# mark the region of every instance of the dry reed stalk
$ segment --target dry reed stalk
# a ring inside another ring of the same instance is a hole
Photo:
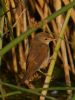
[[[23,31],[25,32],[27,29],[27,19],[26,14],[27,16],[27,10],[26,6],[25,5],[27,4],[25,4],[23,9],[26,9],[23,13]],[[26,64],[26,61],[29,51],[29,44],[28,39],[24,39],[24,43],[25,55],[25,59],[26,57],[25,62]],[[24,0],[23,3],[24,5]]]
[[[54,33],[59,33],[58,32],[58,30],[55,20],[52,20],[51,22]],[[48,8],[50,16],[52,14],[51,10],[52,9]],[[56,34],[54,34],[54,35],[55,35]]]
[[[73,60],[70,47],[69,44],[69,40],[68,42],[67,36],[65,36],[67,49],[69,57],[70,64],[71,68],[73,74],[75,75],[75,70]]]
[[[39,2],[40,6],[35,2],[35,5],[38,12],[42,20],[48,16],[48,11],[49,13],[47,5],[44,0],[42,0],[42,1],[41,5],[39,0],[38,1],[38,4]],[[47,23],[43,28],[45,29],[43,30],[47,30],[50,34],[51,32],[51,31]],[[42,8],[43,6],[43,10]]]
[[[19,62],[21,63],[19,63],[22,70],[24,73],[26,70],[26,66],[25,57],[23,49],[23,46],[21,42],[18,46],[19,50]],[[20,36],[20,35],[22,31],[23,23],[20,21],[24,21],[22,19],[22,15],[18,21],[17,25],[16,26],[16,35],[19,36]],[[16,21],[17,19],[20,15],[22,11],[22,5],[20,3],[18,6],[18,9],[16,9],[16,13],[15,15]]]
[[[17,72],[18,68],[17,70],[17,61],[15,48],[16,47],[12,48],[12,61],[13,65],[12,65],[14,72]],[[11,4],[10,0],[7,0],[6,3],[6,9],[10,11],[7,13],[8,20],[10,25],[13,25],[12,24],[12,18],[10,10],[10,7],[11,5],[13,9],[12,2]],[[13,0],[11,1],[15,2]],[[13,26],[11,26],[11,27],[12,27]],[[13,31],[13,30],[12,29],[12,31]],[[11,32],[11,34],[12,34],[12,33]]]
[[[66,84],[67,86],[71,86],[71,82],[70,78],[69,67],[68,61],[66,47],[65,42],[66,41],[62,40],[61,45],[61,50],[63,59],[63,63],[65,75]],[[64,21],[64,19],[62,15],[58,15],[60,16],[56,17],[56,21],[58,26],[59,34],[60,34]],[[54,4],[53,2],[55,9],[55,10],[59,10],[62,6],[62,4],[61,0],[55,0],[57,1],[54,0]],[[67,90],[68,94],[72,94],[72,91],[71,90]],[[65,31],[64,35],[66,33]]]
[[[71,46],[73,50],[73,57],[75,61],[75,31],[74,29],[73,34],[71,37]]]
[[[34,27],[35,27],[34,23],[35,25],[35,21],[34,18],[31,18],[28,11],[27,10],[27,14],[29,27],[33,28]],[[35,33],[33,32],[31,35],[32,39],[33,38],[35,37]]]
[[[71,17],[74,23],[75,23],[75,11],[72,7]],[[68,5],[66,4],[71,3],[69,2],[74,0],[72,0],[68,1],[70,0],[62,0],[65,5]]]

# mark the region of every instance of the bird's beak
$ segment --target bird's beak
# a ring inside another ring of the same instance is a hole
[[[49,36],[48,39],[50,42],[53,41],[57,40],[52,36]]]

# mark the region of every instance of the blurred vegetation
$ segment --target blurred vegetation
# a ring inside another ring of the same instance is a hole
[[[75,1],[69,0],[0,0],[0,94],[0,99],[3,100],[49,100],[47,99],[54,100],[74,100],[75,96],[75,83],[74,85],[75,79],[75,29],[75,8],[72,6],[75,6]],[[25,84],[23,78],[25,74],[27,68],[26,63],[27,65],[27,59],[29,52],[31,40],[34,39],[37,33],[41,32],[41,31],[49,33],[53,37],[54,41],[53,41],[49,44],[50,52],[50,63],[47,68],[41,70],[41,72],[37,72],[33,75],[32,80],[32,81],[27,84]],[[46,93],[48,89],[48,93],[45,95],[44,99],[41,99],[41,94],[44,89],[43,88],[48,75],[50,75],[49,83],[49,87],[45,91]],[[53,66],[52,61],[54,61],[54,65]],[[53,67],[49,67],[51,66],[51,63]],[[56,54],[56,55],[53,54],[57,53]],[[50,73],[49,71],[50,68]]]

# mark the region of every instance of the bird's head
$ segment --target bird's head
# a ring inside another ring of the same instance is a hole
[[[37,39],[46,44],[47,44],[51,43],[49,42],[52,41],[52,37],[49,33],[43,32],[39,32],[41,33],[37,33],[36,36]]]

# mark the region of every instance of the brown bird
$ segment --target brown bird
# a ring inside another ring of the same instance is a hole
[[[27,60],[27,69],[24,77],[24,81],[29,80],[30,80],[30,79],[36,71],[39,71],[37,70],[43,68],[47,67],[47,66],[49,63],[50,53],[49,44],[52,39],[51,40],[51,35],[49,33],[43,32],[39,32],[41,33],[37,33],[34,38],[34,39],[31,40],[30,48],[29,53]]]

